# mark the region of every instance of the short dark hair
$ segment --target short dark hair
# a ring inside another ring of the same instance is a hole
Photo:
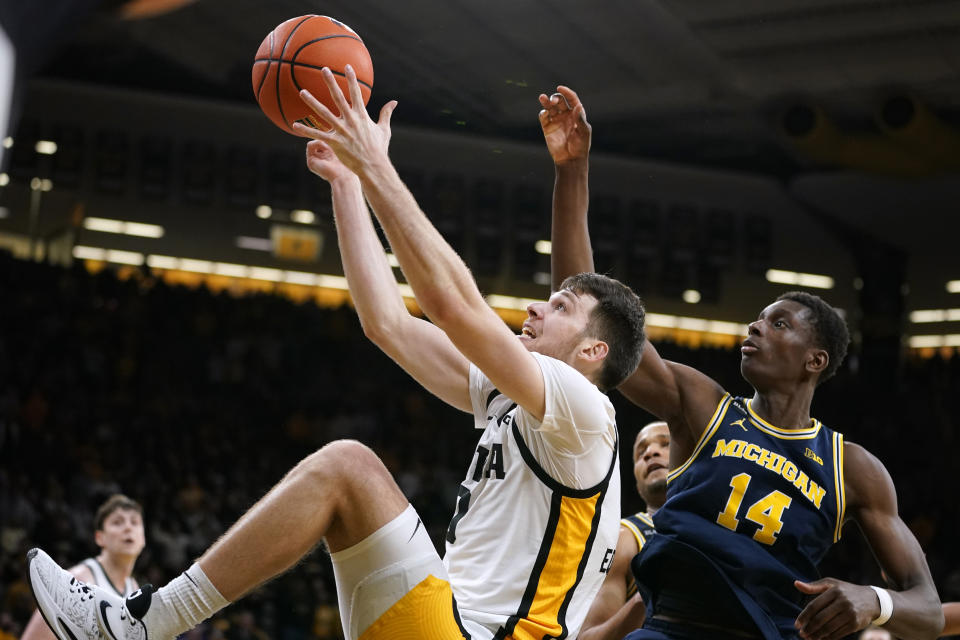
[[[597,273],[581,273],[564,279],[560,289],[568,289],[578,294],[587,293],[598,301],[583,333],[607,342],[609,350],[601,369],[597,385],[601,390],[606,391],[620,385],[639,365],[645,338],[644,328],[645,312],[641,299],[627,286],[615,279]]]
[[[99,531],[103,529],[104,523],[109,516],[114,512],[121,509],[135,511],[142,516],[143,510],[141,505],[134,500],[122,494],[113,494],[102,504],[98,508],[95,515],[95,530]]]
[[[829,362],[817,381],[818,385],[834,375],[845,358],[850,340],[849,331],[845,321],[838,311],[818,296],[803,291],[790,291],[779,296],[777,300],[788,300],[796,302],[808,308],[810,312],[809,319],[818,346],[828,352]]]

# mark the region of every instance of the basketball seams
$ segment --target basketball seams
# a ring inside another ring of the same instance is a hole
[[[287,46],[293,36],[301,26],[313,18],[318,17],[314,15],[306,16],[306,17],[294,26],[294,27],[287,36],[281,49],[280,56],[281,60],[278,64],[278,69],[276,79],[276,89],[277,103],[279,114],[285,125],[289,130],[291,126],[284,113],[282,96],[280,89],[280,80],[284,62],[283,59]],[[292,68],[291,70],[291,80],[292,78]]]
[[[261,59],[254,62],[272,62],[279,61],[292,67],[301,67],[314,70],[321,70],[325,68],[329,68],[334,75],[342,77],[346,77],[344,72],[341,72],[331,68],[317,65],[313,65],[301,62],[294,62],[277,59]],[[372,85],[358,78],[357,83],[372,91]],[[300,88],[294,76],[293,80],[296,86]]]
[[[311,87],[321,82],[317,73],[328,67],[343,88],[342,78],[346,78],[345,65],[353,64],[364,75],[370,75],[370,81],[357,79],[363,94],[363,103],[366,104],[372,92],[373,72],[369,53],[362,39],[351,29],[333,18],[311,14],[288,20],[269,32],[253,60],[254,93],[261,108],[272,121],[287,132],[297,134],[292,128],[293,121],[300,121],[301,112],[309,113],[297,95],[304,86]],[[329,106],[325,92],[318,98]],[[290,65],[289,71],[285,71],[284,64]],[[270,73],[277,73],[275,78],[268,77]],[[266,89],[268,84],[275,89]],[[344,70],[336,71],[337,66]]]
[[[299,66],[305,68],[322,70],[324,66],[312,65],[300,62],[296,59],[304,49],[315,43],[331,39],[341,38],[345,38],[357,41],[365,49],[363,41],[358,37],[347,34],[330,34],[332,35],[323,36],[310,40],[301,45],[292,55],[290,63],[291,67],[290,71],[293,84],[299,90],[303,90],[295,75],[295,67]],[[327,66],[335,76],[346,77],[344,73],[335,70]],[[368,88],[372,92],[372,86],[358,79],[358,83]]]
[[[264,72],[256,92],[256,99],[259,104],[260,101],[260,97],[262,89],[266,82],[267,77],[269,74],[270,68],[269,63],[267,68]],[[275,41],[275,36],[274,31],[271,31],[269,35],[270,44],[269,59],[267,60],[273,61],[273,53]],[[256,65],[259,60],[255,59],[254,66]]]

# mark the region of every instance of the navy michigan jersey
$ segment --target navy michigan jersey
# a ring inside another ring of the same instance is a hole
[[[725,394],[688,460],[668,474],[668,501],[654,516],[657,533],[633,562],[633,569],[651,611],[724,627],[759,631],[764,638],[795,638],[794,621],[802,609],[803,597],[793,584],[794,580],[811,581],[819,578],[817,565],[831,545],[839,539],[844,515],[843,437],[815,420],[805,429],[782,429],[763,420],[750,408],[750,401]]]
[[[638,554],[644,547],[648,538],[652,537],[656,532],[654,523],[652,517],[645,512],[640,512],[622,519],[620,524],[632,534],[637,544]],[[633,596],[637,590],[636,582],[632,575],[627,575],[627,591],[626,595],[627,599]]]

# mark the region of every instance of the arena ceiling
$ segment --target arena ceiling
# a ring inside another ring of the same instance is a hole
[[[595,131],[595,146],[608,151],[787,176],[806,170],[808,163],[785,145],[778,124],[786,107],[800,102],[819,107],[842,131],[876,132],[875,115],[885,99],[894,94],[911,95],[948,123],[960,123],[960,4],[955,0],[607,0],[596,2],[577,0],[404,0],[331,0],[324,2],[296,0],[199,0],[160,16],[124,22],[100,12],[71,31],[40,75],[254,103],[250,83],[250,63],[261,40],[273,26],[291,17],[308,13],[327,14],[348,23],[365,39],[375,64],[374,106],[396,97],[401,105],[395,117],[401,123],[523,139],[538,138],[536,94],[564,82],[581,92]]]

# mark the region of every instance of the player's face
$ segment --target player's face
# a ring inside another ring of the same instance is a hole
[[[761,391],[783,383],[796,385],[810,375],[807,364],[812,354],[819,349],[815,346],[813,330],[808,319],[809,309],[803,305],[791,300],[780,300],[766,307],[755,321],[748,326],[748,335],[741,345],[741,373],[756,390]]]
[[[528,317],[524,324],[519,338],[528,350],[555,358],[575,366],[577,352],[584,339],[583,333],[589,321],[591,313],[598,301],[589,294],[577,294],[567,288],[554,293],[547,302],[532,303],[527,307]]]
[[[638,492],[648,505],[657,508],[664,504],[669,466],[670,435],[668,426],[664,423],[653,423],[643,428],[638,434],[633,449],[634,471]]]
[[[123,509],[116,509],[108,515],[104,521],[101,529],[95,532],[96,544],[111,554],[133,556],[139,555],[145,545],[145,535],[143,522],[141,514],[135,510]]]

